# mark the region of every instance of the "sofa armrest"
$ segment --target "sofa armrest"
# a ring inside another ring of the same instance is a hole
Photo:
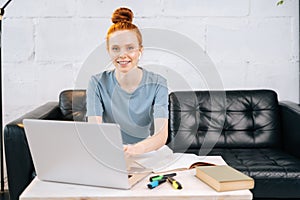
[[[33,164],[23,126],[22,121],[27,118],[34,119],[57,119],[61,118],[60,110],[57,102],[49,102],[39,107],[15,120],[6,125],[4,131],[4,141],[7,171],[8,185],[9,186],[10,198],[12,200],[18,199],[21,193],[27,186],[31,182],[34,177],[35,170]]]
[[[9,123],[8,125],[17,125],[23,127],[23,119],[50,119],[48,120],[54,119],[52,120],[56,119],[56,120],[61,118],[62,114],[59,107],[58,102],[49,102],[44,104],[29,112],[15,120]]]
[[[292,102],[286,101],[282,101],[284,102],[280,102],[279,107],[280,105],[281,124],[282,128],[283,146],[284,150],[299,158],[300,158],[300,109],[300,105]]]

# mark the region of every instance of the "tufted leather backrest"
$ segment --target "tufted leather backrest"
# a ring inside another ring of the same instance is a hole
[[[254,90],[240,91],[192,91],[174,92],[169,95],[169,146],[174,150],[183,152],[189,149],[193,149],[228,148],[280,147],[280,128],[279,111],[277,95],[274,91],[268,90]]]
[[[62,120],[64,120],[85,121],[86,109],[86,91],[84,90],[65,90],[60,93],[59,100],[59,105],[62,115]]]
[[[269,147],[280,147],[280,128],[279,111],[277,95],[274,91],[268,90],[250,90],[246,91],[238,90],[236,91],[190,91],[174,92],[169,95],[169,133],[168,142],[170,147],[176,151],[185,151],[189,149],[231,148],[246,148]],[[86,107],[86,90],[66,90],[61,92],[59,99],[59,104],[62,115],[62,120],[66,120],[85,121]]]

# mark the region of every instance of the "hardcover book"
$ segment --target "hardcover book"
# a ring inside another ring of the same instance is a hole
[[[204,182],[214,189],[219,192],[226,191],[235,190],[250,189],[254,188],[254,179],[231,167],[227,165],[221,165],[217,166],[205,166],[197,167],[196,170],[196,177],[197,177]]]

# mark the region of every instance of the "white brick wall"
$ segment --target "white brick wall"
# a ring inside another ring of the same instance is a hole
[[[178,0],[167,0],[162,2],[163,10],[163,16],[170,16],[175,17],[179,16],[186,17],[197,17],[201,16],[206,17],[238,17],[247,16],[249,13],[249,6],[250,0],[225,0],[227,1],[221,0],[191,0],[187,3],[186,1]]]
[[[23,18],[21,17],[28,18],[34,18],[55,17],[53,18],[62,17],[72,17],[76,15],[77,11],[77,0],[38,0],[40,1],[32,0],[26,0],[26,2],[24,1],[12,1],[6,9],[5,17],[6,15],[6,17]],[[6,1],[2,0],[1,1],[3,5]]]
[[[35,58],[37,62],[80,62],[84,61],[92,49],[96,48],[98,44],[104,41],[105,37],[106,29],[103,27],[107,27],[110,25],[109,20],[105,19],[87,18],[63,18],[59,19],[53,18],[45,18],[43,19],[39,19],[36,23],[36,37],[35,35],[36,58]]]
[[[187,1],[177,0],[53,0],[27,0],[25,1],[14,1],[7,7],[3,22],[2,48],[3,56],[3,80],[4,124],[14,119],[47,101],[55,101],[62,90],[84,85],[85,76],[85,70],[82,66],[91,52],[105,41],[105,34],[111,23],[110,20],[113,10],[121,6],[129,6],[134,12],[136,17],[134,21],[141,29],[152,27],[171,30],[184,35],[197,43],[212,60],[215,68],[219,74],[225,89],[271,88],[278,93],[280,100],[288,100],[298,102],[299,96],[299,19],[298,12],[299,0],[286,0],[282,6],[276,6],[277,0],[191,0]],[[158,64],[153,69],[170,76],[180,74],[191,88],[196,89],[207,88],[206,81],[190,71],[190,64],[177,56],[148,51],[141,60],[144,64]],[[171,78],[169,83],[172,90],[184,89],[184,85],[179,84]],[[93,57],[100,60],[99,70],[103,68],[102,58]],[[93,66],[96,72],[98,66]],[[7,1],[1,0],[2,5]]]
[[[14,1],[7,7],[3,24],[3,49],[4,92],[5,123],[14,119],[30,108],[37,106],[44,101],[57,99],[57,95],[62,89],[74,87],[74,83],[82,63],[94,49],[105,41],[105,34],[110,24],[110,18],[114,9],[120,6],[129,6],[136,14],[135,22],[141,29],[152,27],[172,30],[184,35],[199,44],[213,61],[222,79],[225,88],[270,88],[277,91],[280,98],[294,101],[298,101],[298,65],[299,61],[298,8],[299,1],[295,0],[286,0],[282,6],[276,6],[276,0],[229,0],[225,1],[217,0],[193,0],[188,3],[178,0],[168,0],[140,1],[130,0],[126,1],[86,0],[57,0],[53,1],[45,0],[28,0],[26,1]],[[27,85],[35,95],[19,96],[25,92],[19,84]],[[162,57],[160,61],[175,66],[179,69],[178,61],[172,60],[164,61]],[[195,81],[194,88],[199,88],[199,81]],[[25,109],[18,109],[21,105]],[[258,73],[258,77],[252,74]],[[45,91],[43,87],[49,88]]]
[[[7,62],[11,62],[13,63],[27,61],[33,59],[34,45],[34,25],[31,19],[22,18],[18,19],[14,19],[8,18],[10,19],[4,19],[2,29],[3,30],[2,37],[2,53],[4,64]]]

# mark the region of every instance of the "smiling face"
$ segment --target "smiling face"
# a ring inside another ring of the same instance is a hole
[[[143,49],[140,47],[137,36],[135,32],[130,30],[123,30],[121,31],[117,31],[111,34],[108,41],[108,52],[116,69],[123,73],[126,73],[135,68],[138,66],[139,57],[141,54]]]

